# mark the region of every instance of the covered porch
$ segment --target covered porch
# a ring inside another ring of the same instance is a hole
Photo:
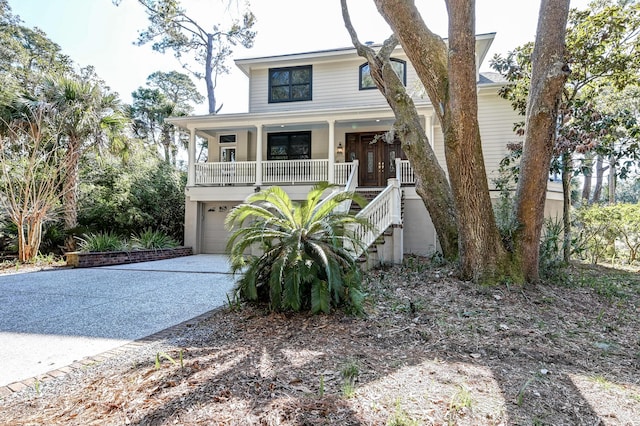
[[[342,163],[333,163],[333,174],[330,170],[330,159],[319,159],[317,160],[282,160],[257,162],[253,161],[225,162],[203,162],[194,164],[194,180],[192,186],[246,186],[311,184],[323,181],[339,185],[346,185],[349,177],[353,170],[358,167],[358,160]],[[403,185],[410,185],[415,183],[415,178],[412,166],[408,160],[396,159],[396,173],[395,178]]]
[[[367,168],[376,173],[383,169],[386,174],[383,178],[396,178],[403,185],[410,185],[414,183],[413,171],[408,161],[399,157],[375,159],[375,163],[362,151],[353,153],[351,135],[361,132],[384,133],[390,129],[394,121],[392,113],[386,108],[344,109],[343,110],[266,113],[253,114],[249,113],[170,118],[169,122],[189,132],[187,187],[255,187],[274,185],[311,185],[322,180],[339,185],[345,185],[354,168]],[[306,134],[309,139],[308,146],[296,147],[298,155],[282,159],[281,147],[274,144],[273,137]],[[207,141],[207,161],[198,161],[196,136]],[[426,129],[432,129],[431,116],[428,109],[423,115]]]

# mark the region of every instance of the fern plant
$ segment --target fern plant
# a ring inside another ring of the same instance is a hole
[[[341,202],[352,200],[363,206],[365,200],[356,193],[336,192],[322,200],[323,194],[333,186],[322,181],[311,189],[305,201],[295,203],[281,187],[273,187],[252,195],[243,203],[233,209],[226,218],[226,226],[232,233],[227,246],[233,272],[242,274],[236,285],[236,294],[248,301],[268,302],[272,310],[309,310],[314,313],[329,313],[333,307],[343,306],[349,311],[356,313],[362,312],[363,293],[361,287],[361,271],[352,253],[348,248],[361,245],[350,230],[352,225],[358,224],[368,227],[368,222],[340,209]],[[252,248],[261,254],[249,254]]]

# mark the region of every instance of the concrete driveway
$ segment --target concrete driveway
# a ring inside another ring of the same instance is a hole
[[[230,274],[226,257],[221,255],[196,255],[159,261],[95,268],[53,270],[0,276],[0,349],[2,364],[0,371],[0,387],[70,365],[86,357],[96,355],[158,332],[221,306],[227,301],[227,295],[233,286],[233,278]]]

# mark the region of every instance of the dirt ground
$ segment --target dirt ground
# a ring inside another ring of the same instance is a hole
[[[235,305],[213,312],[210,317],[170,341],[163,353],[141,357],[131,353],[118,361],[90,367],[84,374],[55,380],[0,401],[0,425],[464,425],[640,425],[640,273],[580,265],[572,267],[570,282],[526,287],[508,286],[482,287],[456,279],[451,268],[413,257],[402,266],[373,271],[366,276],[367,297],[366,316],[353,317],[338,313],[317,316],[271,313],[262,307]]]

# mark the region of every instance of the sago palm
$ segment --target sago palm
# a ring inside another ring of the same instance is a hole
[[[333,187],[323,181],[312,188],[304,202],[294,202],[281,187],[272,187],[253,195],[230,212],[226,220],[227,229],[233,231],[227,246],[233,272],[242,274],[236,285],[237,295],[246,300],[268,302],[273,310],[310,310],[314,313],[329,312],[332,307],[345,306],[348,311],[358,313],[362,311],[363,294],[361,287],[361,273],[353,254],[353,247],[360,245],[350,230],[356,226],[370,226],[367,222],[339,208],[343,202],[352,200],[363,206],[364,200],[357,193],[335,192],[323,199],[323,194]],[[253,250],[261,254],[247,254]]]

